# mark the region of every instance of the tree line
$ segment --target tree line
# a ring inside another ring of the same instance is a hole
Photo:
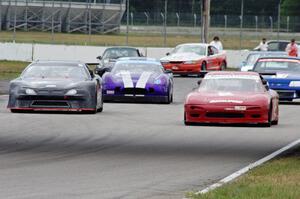
[[[280,2],[281,14],[283,15],[296,16],[300,16],[300,0],[259,0],[244,0],[244,15],[253,15],[276,16],[278,13],[278,7]],[[241,4],[242,0],[211,0],[211,15],[240,15],[241,9]],[[158,13],[164,11],[165,0],[130,0],[130,10],[133,12],[141,12]],[[168,0],[168,12],[189,13],[199,13],[201,9],[201,4],[202,0]]]

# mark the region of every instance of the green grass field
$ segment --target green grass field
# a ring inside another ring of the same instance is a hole
[[[15,37],[15,42],[20,43],[28,43],[57,44],[80,45],[107,46],[113,46],[126,45],[126,38],[125,34],[91,35],[89,38],[89,35],[76,33],[69,34],[65,33],[55,33],[53,39],[50,32],[29,32],[17,31]],[[161,34],[133,34],[133,33],[129,35],[129,46],[145,47],[143,46],[152,47],[163,47],[164,40]],[[185,35],[168,35],[166,47],[174,47],[179,44],[188,43],[199,42],[201,36]],[[240,49],[240,44],[239,37],[233,36],[225,36],[221,38],[225,49]],[[244,37],[242,44],[242,49],[251,49],[259,44],[259,40],[255,37],[248,38]],[[13,33],[9,31],[0,31],[0,42],[12,42],[14,38]]]
[[[16,78],[29,63],[28,62],[10,61],[0,61],[0,80],[10,80]]]
[[[187,194],[187,197],[194,199],[300,199],[300,148],[299,148],[291,154],[281,158],[274,160],[263,165],[251,171],[245,175],[241,177],[235,181],[220,188],[203,195],[196,195],[192,193]]]

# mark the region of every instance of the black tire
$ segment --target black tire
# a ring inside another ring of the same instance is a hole
[[[220,70],[223,71],[227,69],[227,65],[225,61],[223,61],[221,65]]]
[[[272,105],[271,103],[270,108],[268,114],[268,122],[263,124],[262,126],[265,127],[271,127],[272,125],[272,120],[271,122],[272,118],[271,119],[272,115]]]
[[[272,125],[278,125],[279,121],[277,120],[273,121],[272,120]]]
[[[170,104],[172,100],[172,97],[170,92],[169,90],[167,100],[163,103],[167,104]]]
[[[191,123],[186,121],[186,112],[184,112],[184,124],[187,126],[191,125]]]
[[[201,67],[201,72],[204,71],[208,70],[207,69],[207,67],[206,62],[202,62]]]

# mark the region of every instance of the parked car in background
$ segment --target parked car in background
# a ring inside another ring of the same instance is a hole
[[[192,74],[199,74],[204,71],[211,70],[223,70],[227,68],[226,52],[224,51],[219,52],[214,46],[208,44],[202,43],[189,43],[187,44],[182,44],[177,46],[171,53],[167,53],[167,56],[162,58],[160,60],[163,65],[165,69],[170,70],[175,74],[185,75]]]
[[[269,40],[271,41],[267,41],[268,47],[268,51],[285,51],[285,50],[287,46],[290,42],[291,41],[283,40]],[[254,48],[253,51],[259,51],[259,46],[258,46]]]
[[[293,57],[272,57],[268,58],[260,58],[255,65],[253,70],[261,74],[268,83],[269,87],[274,90],[276,90],[279,95],[280,101],[292,101],[296,99],[300,98],[300,59]]]
[[[241,63],[240,70],[243,71],[248,71],[252,70],[257,60],[262,57],[279,57],[288,56],[286,52],[264,51],[254,51],[250,52],[246,59]]]
[[[141,57],[143,56],[139,49],[132,47],[110,47],[105,50],[102,56],[98,56],[97,59],[100,60],[100,64],[96,66],[95,72],[99,75],[101,76],[103,75],[105,71],[107,71],[111,70],[115,63],[118,58],[127,57]]]

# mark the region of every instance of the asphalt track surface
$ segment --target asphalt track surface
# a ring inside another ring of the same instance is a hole
[[[115,103],[105,104],[104,112],[94,115],[55,113],[42,113],[12,114],[6,108],[7,96],[0,97],[0,198],[11,199],[51,199],[55,198],[114,199],[155,199],[182,198],[186,192],[200,189],[265,156],[300,137],[299,104],[288,104],[280,105],[280,125],[269,128],[246,126],[183,126],[183,103],[185,96],[196,84],[197,78],[175,78],[175,103],[171,105],[131,104],[121,104]]]

